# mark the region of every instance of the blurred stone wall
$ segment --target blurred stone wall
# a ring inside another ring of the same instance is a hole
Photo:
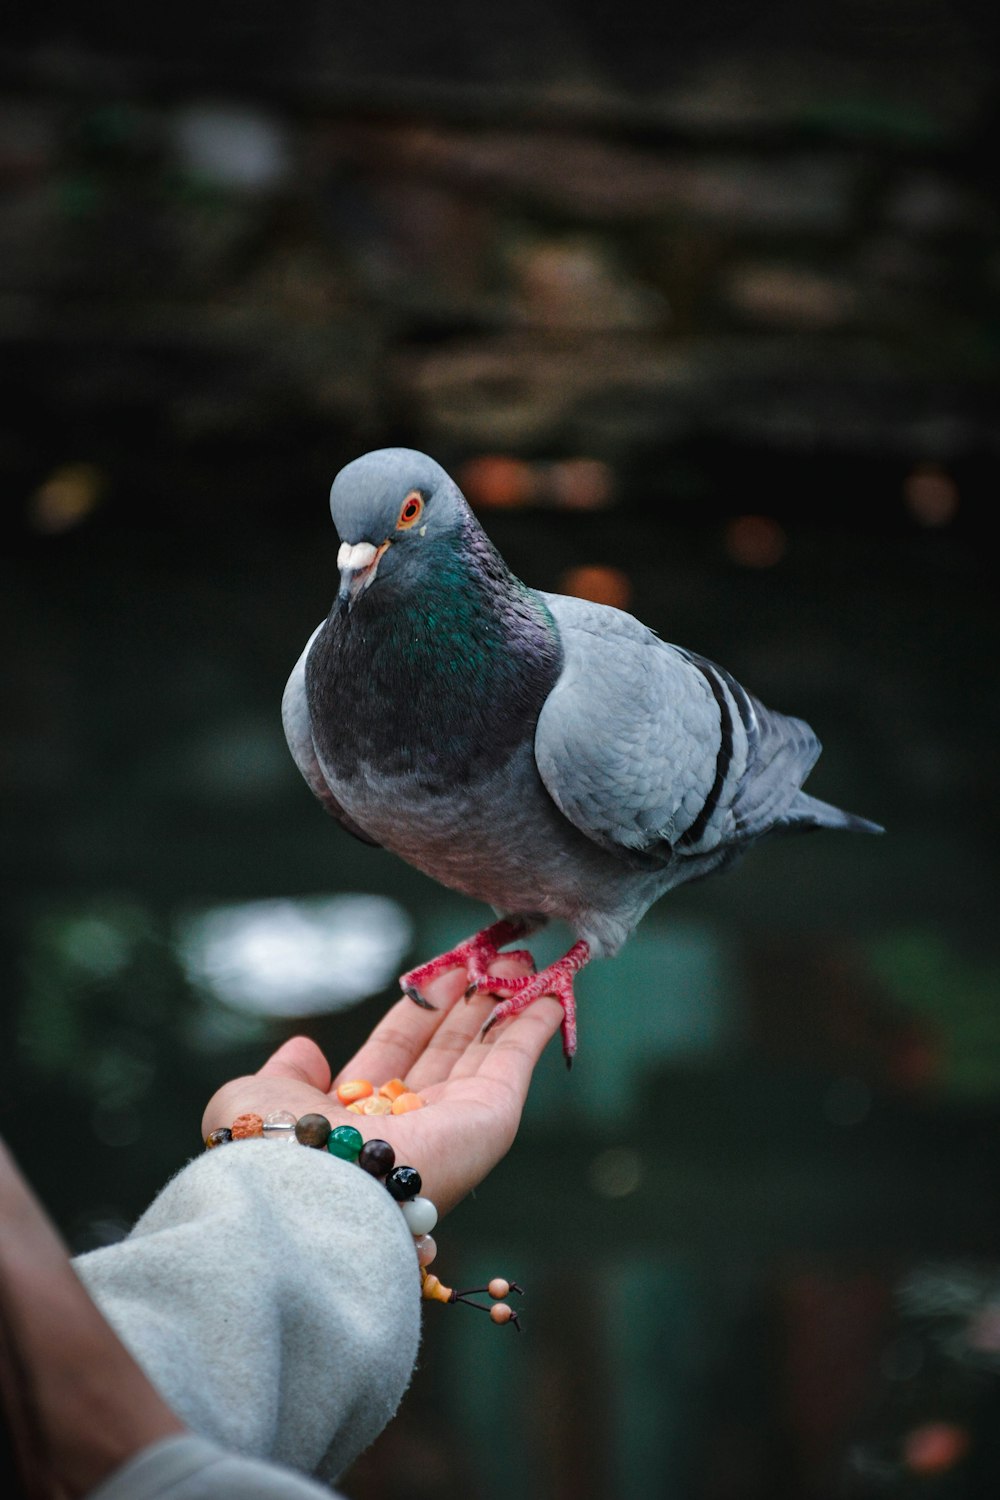
[[[951,522],[961,489],[967,518],[986,502],[996,470],[995,395],[1000,353],[995,22],[986,8],[935,0],[739,6],[725,0],[642,15],[606,5],[508,3],[498,14],[449,2],[428,7],[256,3],[136,14],[123,4],[31,12],[0,48],[0,453],[16,507],[69,465],[70,490],[34,500],[36,524],[53,526],[99,500],[159,499],[177,512],[219,509],[229,493],[262,511],[295,511],[358,448],[399,441],[431,449],[448,464],[493,451],[545,459],[579,456],[608,464],[625,493],[676,507],[717,504],[720,491],[827,457],[838,477],[827,492],[821,475],[795,502],[870,525],[872,485],[893,474],[874,514]]]

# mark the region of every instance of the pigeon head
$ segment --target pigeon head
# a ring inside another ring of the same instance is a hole
[[[380,585],[417,586],[434,571],[434,542],[460,531],[464,518],[470,514],[461,492],[441,466],[421,452],[400,447],[372,451],[347,464],[336,476],[330,494],[331,513],[341,544],[337,558],[341,579],[338,603],[341,614],[346,614],[378,577]]]

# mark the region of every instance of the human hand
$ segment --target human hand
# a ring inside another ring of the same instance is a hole
[[[240,1113],[287,1109],[298,1117],[313,1112],[324,1114],[334,1125],[353,1124],[366,1139],[383,1138],[393,1146],[398,1163],[414,1166],[422,1176],[422,1191],[443,1215],[473,1189],[504,1156],[515,1138],[533,1071],[543,1049],[562,1023],[563,1011],[556,999],[544,996],[519,1015],[480,1038],[481,1027],[496,1002],[486,994],[462,1001],[468,978],[463,968],[447,972],[427,985],[425,995],[438,1009],[424,1010],[405,997],[393,1005],[352,1059],[334,1075],[320,1048],[308,1038],[297,1035],[278,1048],[257,1073],[225,1083],[210,1100],[203,1117],[201,1134],[229,1125]],[[425,1099],[426,1107],[396,1116],[363,1116],[350,1113],[337,1101],[335,1089],[343,1082],[364,1077],[377,1085],[398,1076]],[[493,973],[514,976],[527,972],[523,961],[503,956],[490,968]]]

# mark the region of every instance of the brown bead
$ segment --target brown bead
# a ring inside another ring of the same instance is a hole
[[[205,1139],[205,1145],[206,1149],[211,1149],[231,1141],[233,1137],[232,1132],[228,1127],[220,1127],[210,1132]]]
[[[497,1302],[489,1311],[490,1317],[495,1324],[506,1324],[514,1317],[513,1310],[508,1304],[501,1302]]]
[[[248,1112],[238,1116],[233,1122],[231,1129],[232,1140],[256,1137],[263,1135],[263,1117],[253,1112]]]
[[[506,1297],[509,1293],[511,1289],[510,1284],[506,1279],[498,1277],[492,1279],[489,1283],[487,1289],[490,1296],[495,1299],[501,1299]]]
[[[297,1122],[295,1128],[295,1135],[300,1144],[320,1149],[325,1149],[331,1132],[331,1126],[329,1120],[324,1115],[317,1113],[310,1113],[301,1117]]]
[[[391,1144],[382,1139],[374,1138],[366,1142],[358,1155],[358,1165],[374,1176],[381,1177],[392,1171],[395,1165],[395,1153]]]

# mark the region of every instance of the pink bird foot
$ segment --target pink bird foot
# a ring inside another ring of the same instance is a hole
[[[480,989],[494,991],[494,986],[508,981],[501,981],[488,974],[489,965],[497,959],[504,945],[533,931],[537,924],[527,919],[505,919],[461,942],[453,949],[402,975],[399,981],[404,994],[423,1008],[436,1009],[422,994],[422,986],[446,972],[459,967],[466,967],[470,982],[466,998]],[[503,956],[523,959],[534,967],[533,957],[528,950],[516,950]]]
[[[564,1016],[562,1024],[563,1048],[567,1067],[571,1067],[577,1048],[576,1008],[572,977],[590,960],[590,949],[586,941],[580,940],[560,959],[539,973],[511,979],[488,975],[488,985],[490,992],[503,996],[483,1025],[481,1035],[485,1035],[497,1023],[519,1013],[544,994],[553,995],[562,1005]]]

